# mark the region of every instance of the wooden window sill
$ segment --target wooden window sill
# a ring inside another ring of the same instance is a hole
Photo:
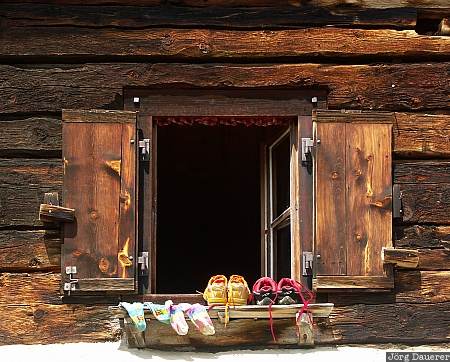
[[[276,335],[276,342],[272,337],[269,326],[269,307],[253,305],[229,307],[229,323],[225,326],[224,322],[225,306],[217,306],[210,309],[209,314],[213,322],[216,332],[214,336],[204,336],[197,331],[189,320],[189,333],[184,336],[178,336],[171,327],[156,320],[150,311],[145,310],[145,316],[147,327],[145,332],[137,332],[127,314],[121,307],[110,307],[111,314],[120,320],[129,347],[162,349],[197,350],[232,349],[236,349],[253,346],[267,347],[288,346],[311,346],[311,343],[302,343],[297,335],[297,327],[295,323],[295,316],[303,305],[298,304],[294,305],[276,305],[272,306],[273,327]],[[315,303],[310,305],[308,309],[312,312],[313,318],[328,318],[335,304],[330,303]]]

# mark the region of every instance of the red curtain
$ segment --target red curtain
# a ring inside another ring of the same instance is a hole
[[[153,120],[156,125],[161,126],[175,125],[182,126],[204,125],[209,126],[269,126],[289,124],[291,120],[295,119],[295,117],[272,117],[268,116],[260,117],[238,116],[222,116],[218,117],[214,116],[204,116],[200,117],[190,116],[188,117],[154,117]]]

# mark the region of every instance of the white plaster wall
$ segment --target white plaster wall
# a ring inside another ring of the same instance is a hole
[[[0,346],[0,362],[30,361],[37,362],[86,362],[90,361],[101,362],[130,362],[150,360],[154,362],[170,362],[174,361],[199,362],[203,361],[214,362],[239,362],[243,361],[272,362],[278,361],[289,362],[348,362],[358,361],[367,362],[385,362],[385,351],[450,351],[450,345],[424,346],[409,348],[400,346],[366,347],[319,347],[307,350],[271,350],[249,351],[237,351],[214,353],[182,352],[165,352],[161,351],[128,349],[119,342],[113,343],[85,343],[42,345],[22,345]]]

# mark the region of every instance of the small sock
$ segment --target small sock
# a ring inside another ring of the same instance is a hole
[[[170,300],[165,302],[165,304],[170,313],[170,323],[172,327],[177,333],[179,335],[186,335],[188,332],[189,327],[188,326],[185,319],[182,307],[177,305],[173,305],[172,301]]]
[[[206,308],[202,305],[196,303],[189,308],[186,313],[194,325],[202,334],[207,336],[215,334],[215,330]]]
[[[141,332],[145,331],[146,327],[146,324],[144,316],[144,312],[142,303],[137,302],[133,303],[122,302],[121,301],[120,306],[124,307],[127,311],[129,316],[134,324],[137,330]]]
[[[144,304],[144,308],[147,309],[151,310],[155,318],[159,321],[166,324],[170,324],[170,314],[168,308],[164,305],[158,304],[154,304],[150,302],[145,302]]]

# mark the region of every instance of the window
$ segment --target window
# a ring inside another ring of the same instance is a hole
[[[328,111],[314,111],[304,95],[286,91],[253,90],[243,91],[195,90],[189,91],[155,90],[151,91],[131,91],[126,97],[125,108],[133,111],[63,111],[64,205],[76,209],[76,222],[65,226],[62,265],[65,285],[70,284],[70,293],[91,294],[164,293],[192,293],[206,285],[208,275],[219,273],[242,273],[251,281],[262,275],[270,275],[277,279],[287,275],[304,281],[314,277],[314,286],[318,291],[388,289],[392,287],[392,274],[381,262],[381,248],[391,245],[392,216],[391,211],[391,118],[387,113],[351,113]],[[312,167],[301,163],[302,152],[310,152]],[[313,138],[313,147],[301,149],[302,138]],[[218,123],[201,126],[198,121]],[[141,97],[138,105],[132,99],[137,95]],[[305,272],[311,264],[313,273]]]

